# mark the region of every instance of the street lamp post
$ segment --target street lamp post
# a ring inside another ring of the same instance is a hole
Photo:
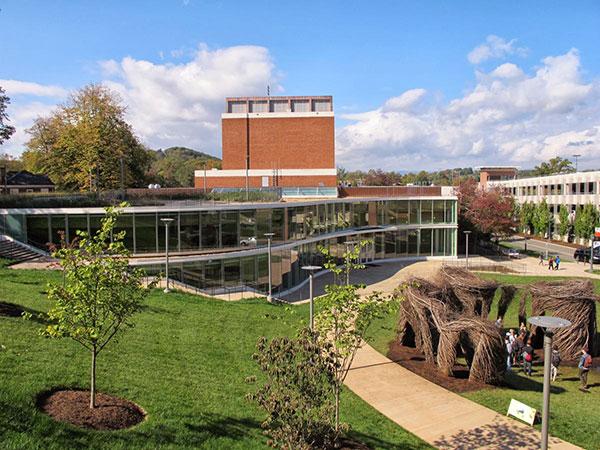
[[[469,236],[471,233],[472,232],[468,230],[464,231],[464,232],[466,240],[465,247],[466,269],[467,268],[468,270],[469,264]]]
[[[263,235],[267,238],[268,242],[268,292],[267,301],[271,302],[272,300],[272,279],[271,256],[271,242],[274,235],[274,233],[266,233]]]
[[[589,258],[590,264],[590,273],[593,274],[593,269],[594,271],[593,264],[593,260],[594,254],[593,256],[594,248],[594,241],[595,233],[592,233],[591,237],[590,246],[590,260]]]
[[[543,396],[542,422],[541,439],[541,450],[548,450],[549,422],[550,400],[551,369],[552,347],[553,335],[555,329],[567,327],[572,323],[565,319],[549,316],[535,316],[528,319],[528,322],[535,326],[542,328],[544,331],[544,373]]]
[[[165,227],[165,266],[166,286],[163,293],[170,293],[169,286],[169,225],[175,220],[172,218],[161,218],[160,220],[164,223]]]
[[[582,155],[580,154],[573,154],[572,156],[574,157],[576,161],[575,160],[576,164],[576,173],[578,170],[578,158]]]
[[[303,266],[302,269],[309,271],[309,287],[310,309],[309,318],[310,326],[310,330],[314,332],[314,306],[313,283],[313,278],[314,272],[319,270],[323,267],[319,266]]]

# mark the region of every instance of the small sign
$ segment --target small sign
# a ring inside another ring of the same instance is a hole
[[[536,414],[536,410],[514,399],[511,399],[507,414],[515,417],[529,424],[529,425],[533,425],[535,420]]]
[[[261,181],[262,181],[261,185],[263,186],[261,187],[269,187],[269,177],[267,176],[263,176]]]
[[[600,227],[595,227],[595,237],[600,237]]]

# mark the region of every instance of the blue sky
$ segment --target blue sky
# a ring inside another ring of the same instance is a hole
[[[48,114],[51,105],[64,101],[66,92],[92,82],[105,82],[119,93],[128,106],[131,121],[143,141],[151,146],[186,145],[219,155],[219,113],[224,95],[262,94],[268,82],[275,92],[292,95],[333,94],[337,120],[338,162],[350,168],[359,168],[369,154],[372,167],[413,170],[448,166],[511,163],[529,167],[540,158],[577,151],[584,154],[580,166],[600,166],[600,121],[593,116],[600,111],[598,81],[600,73],[600,2],[539,2],[525,2],[277,1],[85,1],[20,1],[0,1],[0,81],[13,99],[9,112],[20,132],[0,150],[18,154],[27,138],[23,132],[36,114]],[[479,53],[467,56],[481,45]],[[483,101],[472,94],[483,93]],[[516,110],[511,105],[526,103]]]

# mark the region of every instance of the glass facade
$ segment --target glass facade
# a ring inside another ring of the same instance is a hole
[[[169,248],[172,255],[195,254],[199,259],[208,258],[202,254],[211,254],[211,261],[172,262],[173,277],[185,283],[207,291],[244,286],[264,293],[268,284],[268,274],[265,233],[273,233],[272,276],[274,293],[296,286],[308,276],[300,268],[304,265],[323,265],[322,258],[317,249],[318,245],[328,246],[334,255],[342,256],[347,241],[367,239],[371,242],[362,252],[361,259],[366,262],[381,259],[456,255],[456,200],[451,198],[419,199],[347,200],[318,201],[313,203],[264,204],[240,207],[171,210],[158,208],[154,211],[130,209],[119,217],[115,231],[125,231],[125,245],[136,255],[163,255],[165,248],[165,226],[161,218],[174,218],[169,227]],[[98,210],[88,213],[74,209],[72,213],[67,209],[46,211],[42,209],[24,213],[15,209],[0,211],[0,232],[47,251],[48,242],[58,243],[62,233],[70,243],[77,235],[77,230],[97,231],[103,214]],[[146,266],[149,271],[160,272],[163,265]],[[258,247],[259,251],[250,256],[242,254]],[[242,253],[240,257],[231,257],[233,251]]]

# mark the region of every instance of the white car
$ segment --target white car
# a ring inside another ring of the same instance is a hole
[[[504,254],[510,258],[514,258],[516,259],[520,258],[520,254],[518,250],[516,249],[510,248],[505,251]]]
[[[240,241],[240,245],[243,246],[256,246],[257,244],[257,242],[256,237],[249,237],[247,238],[242,238]]]

